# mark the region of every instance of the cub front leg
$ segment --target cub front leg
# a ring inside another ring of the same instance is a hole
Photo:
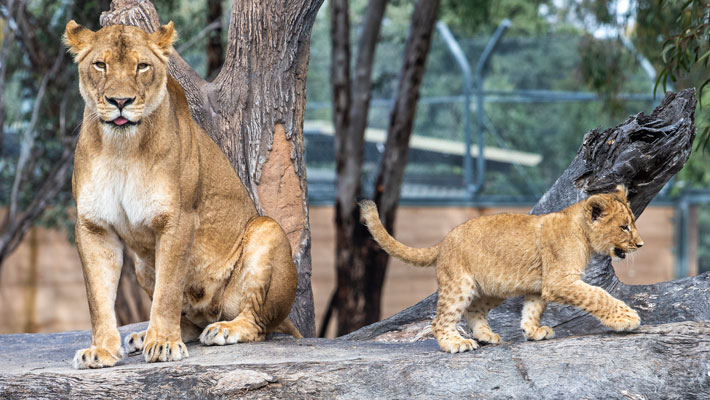
[[[546,302],[540,295],[527,295],[524,300],[522,312],[521,327],[527,340],[536,340],[550,339],[554,337],[554,332],[552,328],[548,326],[540,326],[540,320],[546,306]]]
[[[575,306],[580,308],[596,317],[604,325],[618,331],[628,331],[633,330],[640,325],[640,318],[637,312],[632,309],[623,302],[615,298],[603,289],[586,283],[581,280],[576,280],[564,285],[557,285],[544,291],[543,295],[547,300]]]
[[[80,216],[76,226],[76,240],[82,264],[84,274],[92,326],[92,342],[91,347],[77,351],[73,360],[73,367],[77,369],[110,367],[123,358],[124,354],[114,311],[114,306],[123,260],[122,244],[116,234],[110,228],[91,223]]]
[[[181,330],[180,326],[182,302],[189,257],[192,247],[192,240],[194,232],[193,218],[191,214],[183,213],[176,216],[160,218],[166,222],[156,241],[156,276],[149,325],[144,337],[142,345],[143,354],[146,362],[169,361],[177,361],[188,357],[188,351],[181,337]]]

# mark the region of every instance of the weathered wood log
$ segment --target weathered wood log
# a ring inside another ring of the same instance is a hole
[[[585,198],[590,194],[610,190],[618,184],[625,184],[629,190],[629,199],[634,213],[637,217],[670,179],[682,168],[690,155],[695,134],[694,117],[696,102],[695,89],[689,89],[676,93],[669,93],[649,117],[642,113],[632,116],[616,127],[603,131],[595,128],[586,134],[575,159],[532,210],[532,214],[542,214],[560,210]],[[654,324],[691,320],[710,320],[710,311],[706,306],[710,301],[710,279],[708,275],[648,286],[631,286],[621,283],[616,276],[608,256],[593,258],[586,270],[585,281],[603,288],[639,311],[643,323]],[[398,337],[403,340],[421,337],[422,331],[435,315],[436,293],[418,304],[390,318],[363,328],[343,337],[352,340],[372,339],[387,333],[402,332]],[[558,336],[605,330],[595,318],[576,308],[550,304],[543,316],[543,323],[552,326]],[[509,300],[491,312],[489,319],[492,329],[508,340],[523,339],[519,326],[522,303],[520,298]]]
[[[294,339],[282,336],[259,343],[239,344],[221,347],[207,347],[194,343],[188,345],[191,357],[180,362],[145,364],[142,355],[133,355],[114,368],[99,370],[73,370],[70,365],[74,350],[90,342],[90,332],[8,335],[0,336],[0,398],[20,399],[107,398],[116,399],[225,398],[468,398],[563,399],[567,398],[628,399],[664,398],[675,399],[710,398],[710,322],[685,322],[654,326],[642,326],[635,332],[626,334],[610,333],[562,338],[539,342],[508,342],[495,346],[485,346],[475,351],[453,355],[439,351],[434,339],[416,343],[384,343],[321,339]],[[130,326],[121,330],[124,335],[138,327]]]

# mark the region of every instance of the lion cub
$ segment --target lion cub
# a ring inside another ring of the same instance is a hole
[[[592,314],[605,325],[617,331],[632,330],[639,326],[640,318],[634,310],[602,289],[583,282],[581,278],[591,256],[599,254],[624,258],[627,253],[642,247],[643,242],[635,226],[635,219],[628,202],[626,189],[620,184],[613,193],[594,195],[561,211],[539,216],[507,214],[487,216],[472,219],[455,228],[437,245],[422,249],[407,247],[390,236],[381,223],[375,204],[371,201],[364,201],[360,204],[365,221],[375,240],[391,255],[411,264],[422,266],[436,265],[439,289],[437,311],[432,328],[442,350],[453,353],[468,351],[478,347],[476,341],[463,338],[455,327],[463,314],[476,340],[489,343],[500,343],[500,336],[492,331],[487,322],[487,312],[510,297],[525,295],[521,325],[525,337],[530,340],[540,340],[554,337],[554,330],[548,326],[540,326],[540,319],[548,301],[576,306]]]

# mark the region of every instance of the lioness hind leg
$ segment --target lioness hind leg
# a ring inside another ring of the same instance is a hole
[[[525,298],[522,311],[521,327],[527,340],[536,340],[550,339],[554,337],[554,330],[549,326],[540,326],[540,320],[546,306],[546,302],[540,295],[527,295]]]
[[[446,352],[453,353],[463,352],[473,350],[479,347],[475,340],[463,338],[458,332],[457,327],[465,308],[470,304],[473,297],[473,290],[471,285],[466,288],[461,285],[452,288],[453,281],[448,281],[448,285],[441,286],[439,292],[437,304],[437,314],[432,324],[432,330],[442,350]]]
[[[472,301],[470,305],[466,309],[464,315],[469,326],[473,331],[474,338],[479,341],[492,344],[499,344],[501,340],[500,336],[492,331],[487,320],[487,315],[491,309],[501,304],[503,299],[493,297],[483,296]]]
[[[145,330],[143,331],[135,332],[130,334],[124,338],[124,346],[126,353],[130,354],[135,352],[142,351],[146,332]]]

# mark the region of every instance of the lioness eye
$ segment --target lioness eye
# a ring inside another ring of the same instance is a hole
[[[149,66],[148,64],[144,63],[139,63],[137,67],[138,67],[138,70],[144,70],[148,68]]]
[[[106,68],[106,64],[103,62],[95,62],[94,65],[97,69],[104,70]]]
[[[628,225],[623,225],[619,227],[621,228],[621,229],[625,231],[628,231],[629,229]]]

